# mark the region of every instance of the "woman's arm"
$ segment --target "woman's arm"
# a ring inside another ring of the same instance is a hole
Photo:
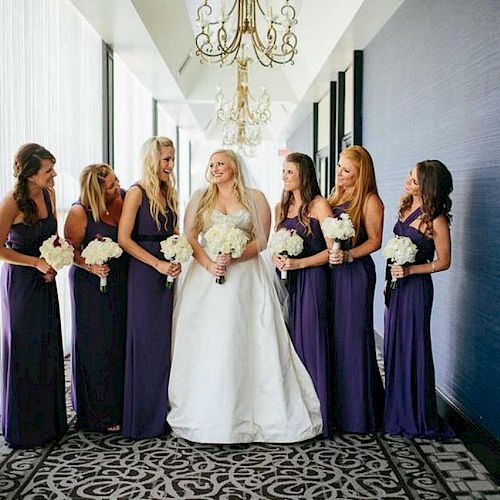
[[[73,205],[68,214],[64,228],[64,236],[66,240],[70,241],[74,248],[74,264],[87,271],[100,277],[108,276],[109,272],[109,267],[106,263],[101,265],[97,264],[88,265],[85,261],[81,254],[82,250],[82,244],[85,236],[88,223],[86,211],[82,205]]]
[[[165,260],[160,260],[136,243],[131,237],[138,211],[142,202],[142,193],[139,187],[135,186],[128,190],[124,202],[118,228],[118,241],[121,247],[131,256],[157,270],[159,273],[176,277],[181,272],[181,268],[179,264],[173,264]]]
[[[419,274],[427,274],[446,270],[450,267],[451,261],[451,242],[449,226],[445,217],[440,214],[433,222],[433,238],[435,245],[436,255],[436,259],[429,263],[418,264],[406,266],[401,266],[395,265],[391,266],[391,276],[398,278],[405,277],[410,275]]]
[[[241,257],[233,260],[240,261],[240,262],[253,258],[266,248],[271,224],[271,212],[267,201],[263,193],[257,190],[253,190],[252,193],[256,211],[256,216],[258,220],[254,226],[254,230],[256,231],[255,239],[250,242],[246,247]]]
[[[354,259],[360,258],[368,255],[380,249],[382,241],[384,211],[384,207],[380,199],[377,195],[373,194],[366,199],[363,209],[363,218],[365,229],[367,233],[367,240],[361,244],[353,248],[349,251],[338,250],[337,252],[332,252],[330,259],[330,263],[335,264],[339,264],[350,261],[350,257]]]
[[[185,232],[189,242],[193,249],[193,257],[211,274],[215,277],[220,277],[224,275],[225,267],[222,263],[215,262],[210,258],[205,250],[198,241],[199,232],[196,228],[196,216],[198,205],[203,193],[201,190],[194,193],[189,202],[186,208],[184,223]]]

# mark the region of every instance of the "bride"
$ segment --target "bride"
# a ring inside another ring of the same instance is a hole
[[[270,210],[263,193],[248,187],[240,158],[232,150],[218,150],[212,154],[206,175],[210,187],[195,193],[188,204],[185,221],[185,231],[194,251],[194,259],[178,292],[173,318],[173,347],[169,391],[171,410],[167,419],[174,435],[197,443],[295,442],[311,438],[322,432],[322,422],[319,401],[310,378],[291,344],[275,289],[259,254],[266,247],[271,221]],[[248,234],[250,241],[241,257],[233,260],[229,255],[213,256],[198,240],[213,224],[230,222]],[[217,284],[215,279],[225,275],[225,284]]]

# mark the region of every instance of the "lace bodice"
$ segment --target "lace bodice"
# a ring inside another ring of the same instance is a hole
[[[225,223],[230,222],[250,236],[252,231],[252,220],[251,215],[247,209],[242,208],[226,214],[215,208],[205,222],[204,233],[211,227],[216,224]]]

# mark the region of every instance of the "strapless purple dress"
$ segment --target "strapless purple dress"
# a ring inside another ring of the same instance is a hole
[[[397,288],[391,290],[387,286],[388,304],[385,314],[384,347],[386,390],[384,421],[384,428],[386,432],[405,436],[410,438],[419,437],[434,439],[447,439],[453,437],[453,432],[438,416],[436,405],[435,380],[430,331],[431,313],[433,298],[433,282],[430,274],[418,274],[399,279]],[[394,234],[409,237],[418,248],[415,265],[433,261],[435,250],[434,242],[410,224],[422,214],[420,207],[408,216],[404,222],[398,221],[394,227]]]
[[[288,325],[292,342],[297,353],[310,375],[320,401],[323,423],[323,432],[324,436],[329,436],[328,415],[329,410],[328,393],[328,350],[327,337],[328,333],[327,310],[327,266],[318,266],[298,270],[288,271],[288,281],[287,288],[289,295],[289,310]],[[299,222],[298,217],[285,219],[280,227],[288,229],[294,229],[304,240],[303,252],[296,258],[303,258],[313,255],[326,249],[326,243],[318,219],[310,218],[312,234],[307,235],[304,226]]]
[[[55,281],[46,284],[42,274],[36,268],[5,263],[1,270],[2,328],[2,432],[9,445],[16,448],[29,448],[38,446],[59,436],[67,430],[66,415],[63,355],[60,317],[57,290]],[[46,219],[40,219],[31,226],[20,223],[12,225],[6,245],[23,254],[40,257],[39,248],[43,241],[57,232],[57,222],[54,216],[48,191],[44,190],[43,194],[48,213]]]

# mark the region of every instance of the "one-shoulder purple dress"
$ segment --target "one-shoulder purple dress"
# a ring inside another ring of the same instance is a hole
[[[107,261],[110,271],[107,280],[107,291],[101,294],[99,277],[77,266],[72,266],[69,275],[72,304],[72,402],[77,415],[77,426],[82,429],[103,431],[111,426],[122,423],[124,363],[127,293],[127,257],[125,253],[121,257]],[[118,227],[101,221],[95,222],[91,210],[87,210],[87,227],[82,246],[82,250],[98,235],[108,237],[117,242]]]
[[[384,391],[381,376],[377,365],[375,349],[373,318],[373,302],[376,279],[375,266],[371,256],[367,255],[352,262],[334,266],[331,270],[331,360],[330,381],[333,427],[340,432],[361,433],[370,433],[379,430],[382,425],[384,402]],[[347,211],[348,203],[333,208],[333,213],[336,218]],[[362,225],[357,241],[357,246],[367,240],[366,230]],[[352,247],[350,242],[343,242],[341,246],[345,251]]]
[[[324,436],[329,436],[328,415],[329,410],[328,391],[328,348],[327,337],[328,333],[327,310],[327,266],[318,266],[298,270],[288,271],[288,279],[287,288],[289,295],[288,325],[292,342],[296,351],[311,377],[320,402],[323,424],[323,432]],[[295,230],[304,240],[303,252],[295,258],[304,258],[318,253],[326,249],[326,243],[318,219],[310,218],[311,234],[306,234],[306,230],[297,217],[285,219],[280,227]]]
[[[168,408],[168,387],[170,368],[172,311],[173,307],[173,289],[165,288],[166,277],[150,266],[130,256],[128,272],[128,296],[124,407],[122,432],[125,437],[136,439],[155,437],[165,433]],[[159,259],[164,259],[160,249],[160,242],[173,234],[176,215],[167,211],[167,225],[165,229],[165,219],[160,217],[160,230],[150,215],[149,201],[142,187],[138,185],[142,192],[142,202],[138,211],[132,235],[132,240]]]
[[[67,430],[66,415],[63,354],[58,295],[55,281],[46,284],[42,274],[36,268],[5,263],[2,268],[1,279],[2,320],[2,409],[2,432],[9,445],[16,448],[29,448],[38,446],[59,436]],[[31,226],[20,223],[12,225],[6,245],[23,254],[36,257],[40,256],[39,248],[44,241],[57,232],[57,222],[54,216],[49,193],[44,189],[43,194],[48,213],[46,219],[40,219]]]
[[[453,436],[452,430],[441,421],[438,415],[436,405],[435,379],[430,332],[431,313],[433,298],[433,282],[430,274],[418,274],[399,279],[397,288],[393,289],[387,286],[388,304],[385,314],[384,357],[386,384],[386,392],[384,422],[384,430],[391,434],[402,435],[410,438],[419,437],[434,439],[446,439]],[[434,241],[410,225],[423,213],[418,207],[404,222],[398,221],[394,227],[394,234],[409,237],[418,248],[415,265],[433,261],[435,249]]]

